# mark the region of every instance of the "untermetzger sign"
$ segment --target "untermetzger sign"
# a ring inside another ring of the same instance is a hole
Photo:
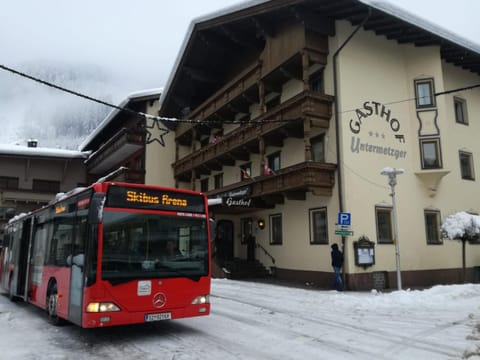
[[[367,101],[363,103],[362,107],[355,110],[355,116],[349,121],[349,127],[352,134],[350,151],[355,154],[368,153],[382,155],[396,160],[406,158],[407,152],[401,148],[405,142],[405,135],[400,132],[400,121],[392,115],[391,110],[381,103],[374,101]],[[369,131],[361,134],[361,130],[366,123],[368,123]],[[392,134],[385,134],[385,129]],[[384,122],[374,121],[377,119]]]

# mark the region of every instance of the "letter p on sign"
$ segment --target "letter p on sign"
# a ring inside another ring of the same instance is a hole
[[[351,224],[351,213],[340,212],[339,214],[338,212],[338,217],[337,224],[340,225],[350,226]]]

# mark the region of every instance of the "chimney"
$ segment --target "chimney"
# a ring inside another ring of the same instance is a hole
[[[29,139],[27,142],[28,147],[31,148],[36,148],[38,144],[38,141],[34,139]]]

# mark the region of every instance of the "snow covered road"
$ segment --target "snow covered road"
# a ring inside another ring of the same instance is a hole
[[[439,286],[423,291],[396,291],[389,293],[367,292],[348,292],[342,293],[222,279],[212,282],[212,314],[208,317],[161,322],[150,324],[100,329],[82,329],[72,325],[57,328],[50,325],[42,311],[24,303],[11,303],[6,296],[0,296],[0,359],[206,359],[460,359],[465,355],[473,359],[480,359],[475,353],[480,345],[480,335],[477,329],[480,325],[480,285],[475,284]]]

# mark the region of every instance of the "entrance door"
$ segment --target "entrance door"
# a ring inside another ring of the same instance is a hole
[[[225,261],[232,260],[234,256],[234,229],[233,222],[229,220],[220,220],[217,224],[215,235],[216,257],[219,265],[223,265]]]
[[[87,238],[88,234],[87,218],[85,209],[77,212],[77,223],[75,227],[75,233],[71,259],[69,266],[71,266],[70,293],[69,315],[69,319],[71,322],[80,326],[82,325],[82,302],[84,282],[85,249],[85,239]]]

